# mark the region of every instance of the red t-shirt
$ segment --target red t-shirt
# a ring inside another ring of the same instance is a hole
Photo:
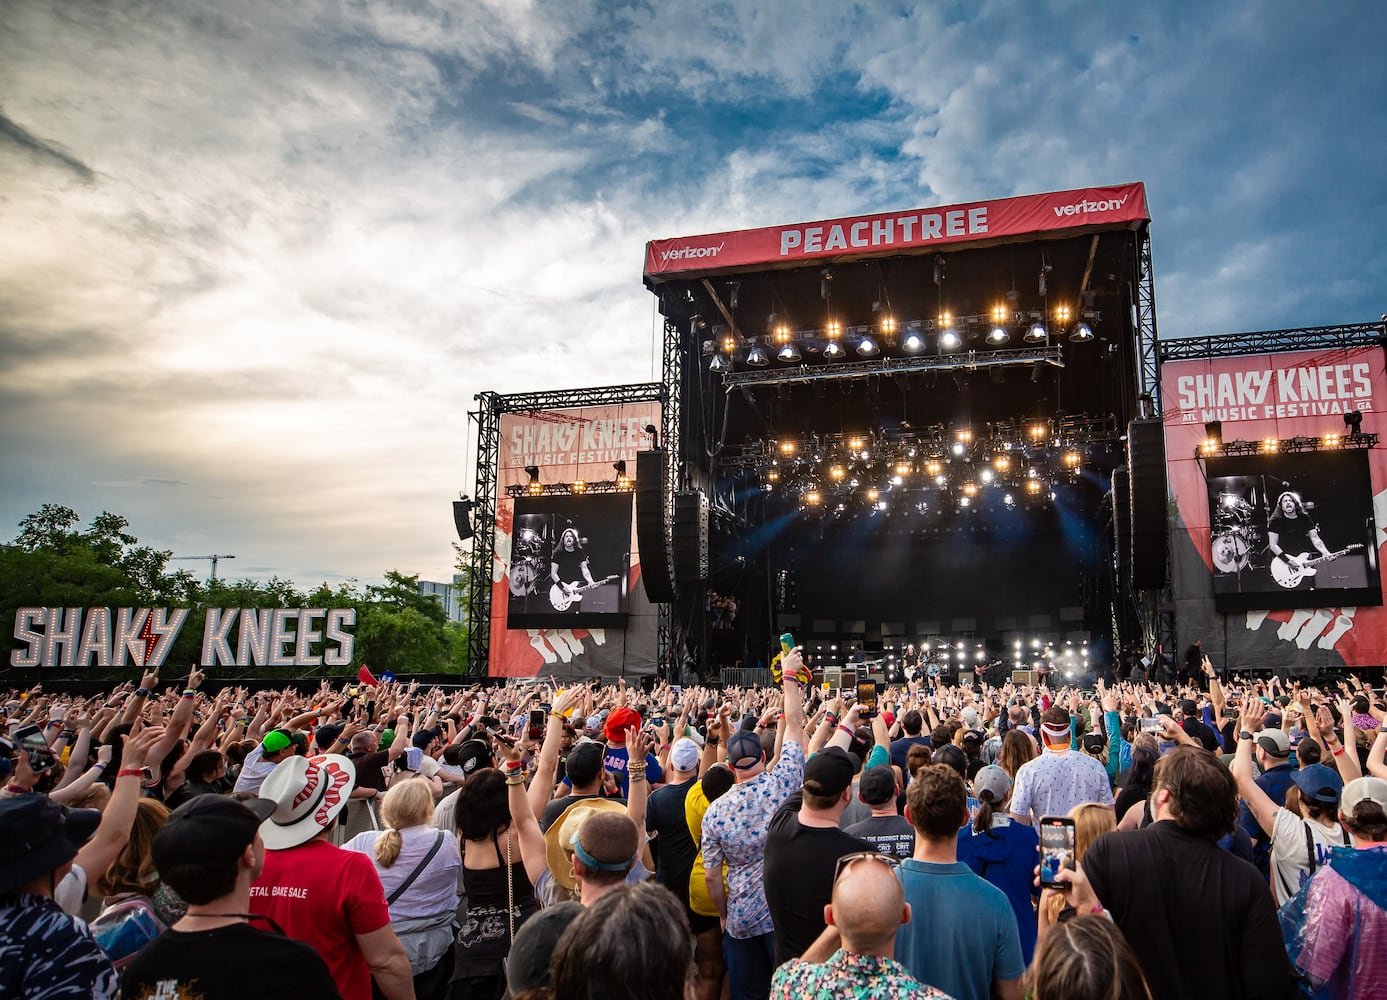
[[[263,871],[250,891],[250,912],[272,918],[290,938],[310,944],[325,961],[344,1000],[370,1000],[372,995],[370,970],[355,940],[355,935],[375,932],[391,922],[380,880],[369,855],[340,849],[320,839],[288,850],[266,851]]]

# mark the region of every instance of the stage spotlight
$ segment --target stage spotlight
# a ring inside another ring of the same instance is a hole
[[[1000,455],[995,458],[993,463],[998,472],[1005,472],[1009,470],[1011,462],[1009,457],[1004,455]]]
[[[951,452],[956,457],[962,457],[966,452],[966,445],[961,441],[957,441],[951,447]]]
[[[581,480],[576,480],[571,485],[571,492],[580,494],[586,492],[587,485],[585,481]]]
[[[1054,312],[1055,321],[1061,325],[1068,322],[1072,315],[1071,307],[1067,305],[1056,305]]]
[[[540,479],[540,474],[538,466],[526,466],[524,470],[530,478],[527,487],[527,491],[532,495],[537,495],[541,493],[543,489]]]
[[[1041,493],[1043,485],[1038,479],[1029,479],[1026,484],[1027,492],[1032,495],[1037,495]]]
[[[841,480],[844,478],[845,472],[844,468],[839,465],[834,465],[830,470],[831,477],[836,480]]]
[[[756,367],[766,367],[769,363],[769,357],[767,353],[759,344],[752,347],[748,353],[746,361],[749,366]]]
[[[1009,322],[1011,318],[1010,311],[1006,304],[1000,303],[993,307],[991,315],[993,322],[997,326],[1003,326]]]
[[[970,507],[971,501],[969,496],[966,495],[959,498],[958,502],[959,508],[965,508]],[[960,658],[962,658],[964,654],[960,653]]]
[[[787,344],[778,352],[777,356],[780,361],[788,363],[796,363],[802,361],[802,356],[797,346],[792,342]]]
[[[902,462],[895,465],[895,475],[902,476],[908,475],[911,471],[911,467],[909,463]]]
[[[1031,425],[1028,431],[1030,437],[1033,442],[1038,442],[1044,439],[1048,433],[1048,425],[1044,423],[1036,423]]]
[[[1090,326],[1084,322],[1079,322],[1070,333],[1069,340],[1074,343],[1085,343],[1094,340],[1094,334]]]
[[[629,488],[631,484],[631,480],[628,474],[626,460],[620,460],[612,465],[617,474],[616,483],[618,489],[625,489]]]
[[[924,348],[924,342],[917,332],[911,331],[902,343],[902,348],[906,351],[912,353],[918,352]]]
[[[782,454],[789,455],[793,454],[796,450],[796,444],[792,441],[783,441],[778,447]]]
[[[979,476],[980,481],[984,484],[990,484],[994,479],[994,472],[989,468],[985,468],[980,471]]]
[[[767,471],[766,476],[767,481],[772,482],[778,482],[780,478],[780,473],[778,469],[773,468]]]
[[[938,476],[942,471],[942,465],[938,460],[933,460],[927,463],[926,468],[927,473],[932,476]]]
[[[1337,433],[1331,432],[1324,435],[1321,442],[1323,447],[1328,448],[1337,448],[1341,442],[1341,436]]]
[[[730,355],[734,352],[737,346],[737,341],[732,335],[726,335],[722,341],[722,347],[724,352]]]
[[[1015,497],[1010,493],[1006,493],[1003,498],[1003,502],[1005,506],[1010,507],[1014,506],[1015,502]]]
[[[848,442],[850,450],[857,451],[862,449],[864,442],[862,438],[858,437],[852,437]]]
[[[935,477],[935,481],[936,485],[942,487],[947,484],[947,478],[944,474],[940,474]]]
[[[1349,430],[1349,435],[1351,439],[1356,439],[1362,436],[1362,432],[1361,427],[1363,415],[1360,410],[1354,410],[1343,413],[1343,420],[1344,424]]]
[[[1005,345],[1010,339],[1010,335],[1006,329],[1000,325],[994,325],[986,337],[986,341],[989,345],[996,346]]]
[[[865,357],[871,357],[879,354],[879,348],[870,337],[863,337],[856,349],[859,355]]]
[[[938,343],[940,350],[957,350],[961,345],[961,339],[957,333],[951,328],[946,328],[939,334]]]
[[[966,444],[973,442],[973,433],[970,428],[962,428],[957,431],[956,435],[958,440]]]
[[[806,503],[813,505],[817,505],[821,499],[820,493],[816,490],[809,490],[804,495],[804,499]]]
[[[823,349],[823,357],[829,361],[839,361],[846,356],[846,352],[842,346],[835,340],[830,340]]]
[[[826,337],[834,340],[840,336],[842,331],[841,322],[836,319],[829,319],[826,324],[824,332]]]
[[[972,497],[976,495],[979,487],[974,483],[968,482],[963,485],[962,490],[966,497]]]
[[[1279,449],[1279,443],[1278,439],[1271,437],[1263,439],[1261,443],[1261,451],[1264,453],[1276,453]]]
[[[1074,450],[1070,450],[1063,455],[1063,462],[1066,467],[1070,469],[1076,469],[1081,461],[1081,456],[1079,452]]]
[[[1035,322],[1029,329],[1023,338],[1025,342],[1034,344],[1039,343],[1045,343],[1048,339],[1048,334],[1046,328],[1043,323]]]
[[[878,500],[879,496],[879,491],[875,488],[869,488],[866,495],[868,500],[874,502]]]
[[[715,372],[721,371],[729,365],[720,354],[714,354],[709,363],[709,370]]]

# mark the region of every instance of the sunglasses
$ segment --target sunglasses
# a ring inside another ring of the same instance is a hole
[[[881,863],[894,870],[900,862],[894,857],[874,851],[849,854],[838,858],[835,866],[833,880],[835,886],[847,867],[859,861],[873,861]]]

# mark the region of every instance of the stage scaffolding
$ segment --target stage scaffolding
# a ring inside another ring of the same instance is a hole
[[[468,413],[477,430],[477,449],[473,517],[475,533],[470,554],[468,587],[468,676],[476,680],[488,676],[490,646],[492,599],[492,564],[495,550],[500,422],[503,414],[533,412],[656,401],[662,404],[662,421],[668,434],[669,418],[666,387],[661,382],[512,394],[483,392],[473,396],[478,408]],[[659,608],[662,642],[666,636],[667,605]],[[666,662],[663,645],[659,662]],[[665,498],[667,507],[670,502],[667,488]]]

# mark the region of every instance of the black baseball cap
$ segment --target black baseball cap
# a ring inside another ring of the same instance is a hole
[[[804,789],[811,794],[821,796],[838,796],[851,785],[860,764],[854,756],[838,747],[829,747],[810,757],[804,768]]]
[[[895,797],[897,793],[895,773],[890,765],[878,765],[864,770],[859,781],[859,793],[863,802],[869,805],[883,805]]]
[[[753,732],[739,729],[726,742],[726,761],[734,769],[743,770],[753,767],[764,759],[764,749],[760,737]]]
[[[952,768],[962,777],[966,778],[968,763],[966,755],[963,750],[952,744],[946,744],[933,752],[932,764],[943,764]]]
[[[317,727],[314,732],[314,741],[318,749],[325,750],[333,744],[345,729],[345,724],[339,723],[335,724],[329,724]]]
[[[485,741],[478,739],[470,739],[459,745],[458,752],[458,764],[461,768],[465,778],[480,769],[493,766],[494,760],[491,750]]]
[[[222,867],[233,863],[254,841],[261,824],[276,811],[277,801],[266,798],[238,800],[218,795],[200,795],[186,802],[173,811],[152,841],[151,856],[157,870],[162,873],[181,865]]]
[[[568,753],[565,764],[566,774],[573,785],[588,785],[598,777],[603,767],[604,751],[602,745],[594,742],[584,742],[575,745]]]
[[[93,835],[102,818],[100,811],[93,809],[70,809],[54,802],[43,794],[27,793],[0,800],[0,842],[6,846],[0,854],[0,894],[9,893],[37,878],[54,871],[76,856],[80,847]]]

